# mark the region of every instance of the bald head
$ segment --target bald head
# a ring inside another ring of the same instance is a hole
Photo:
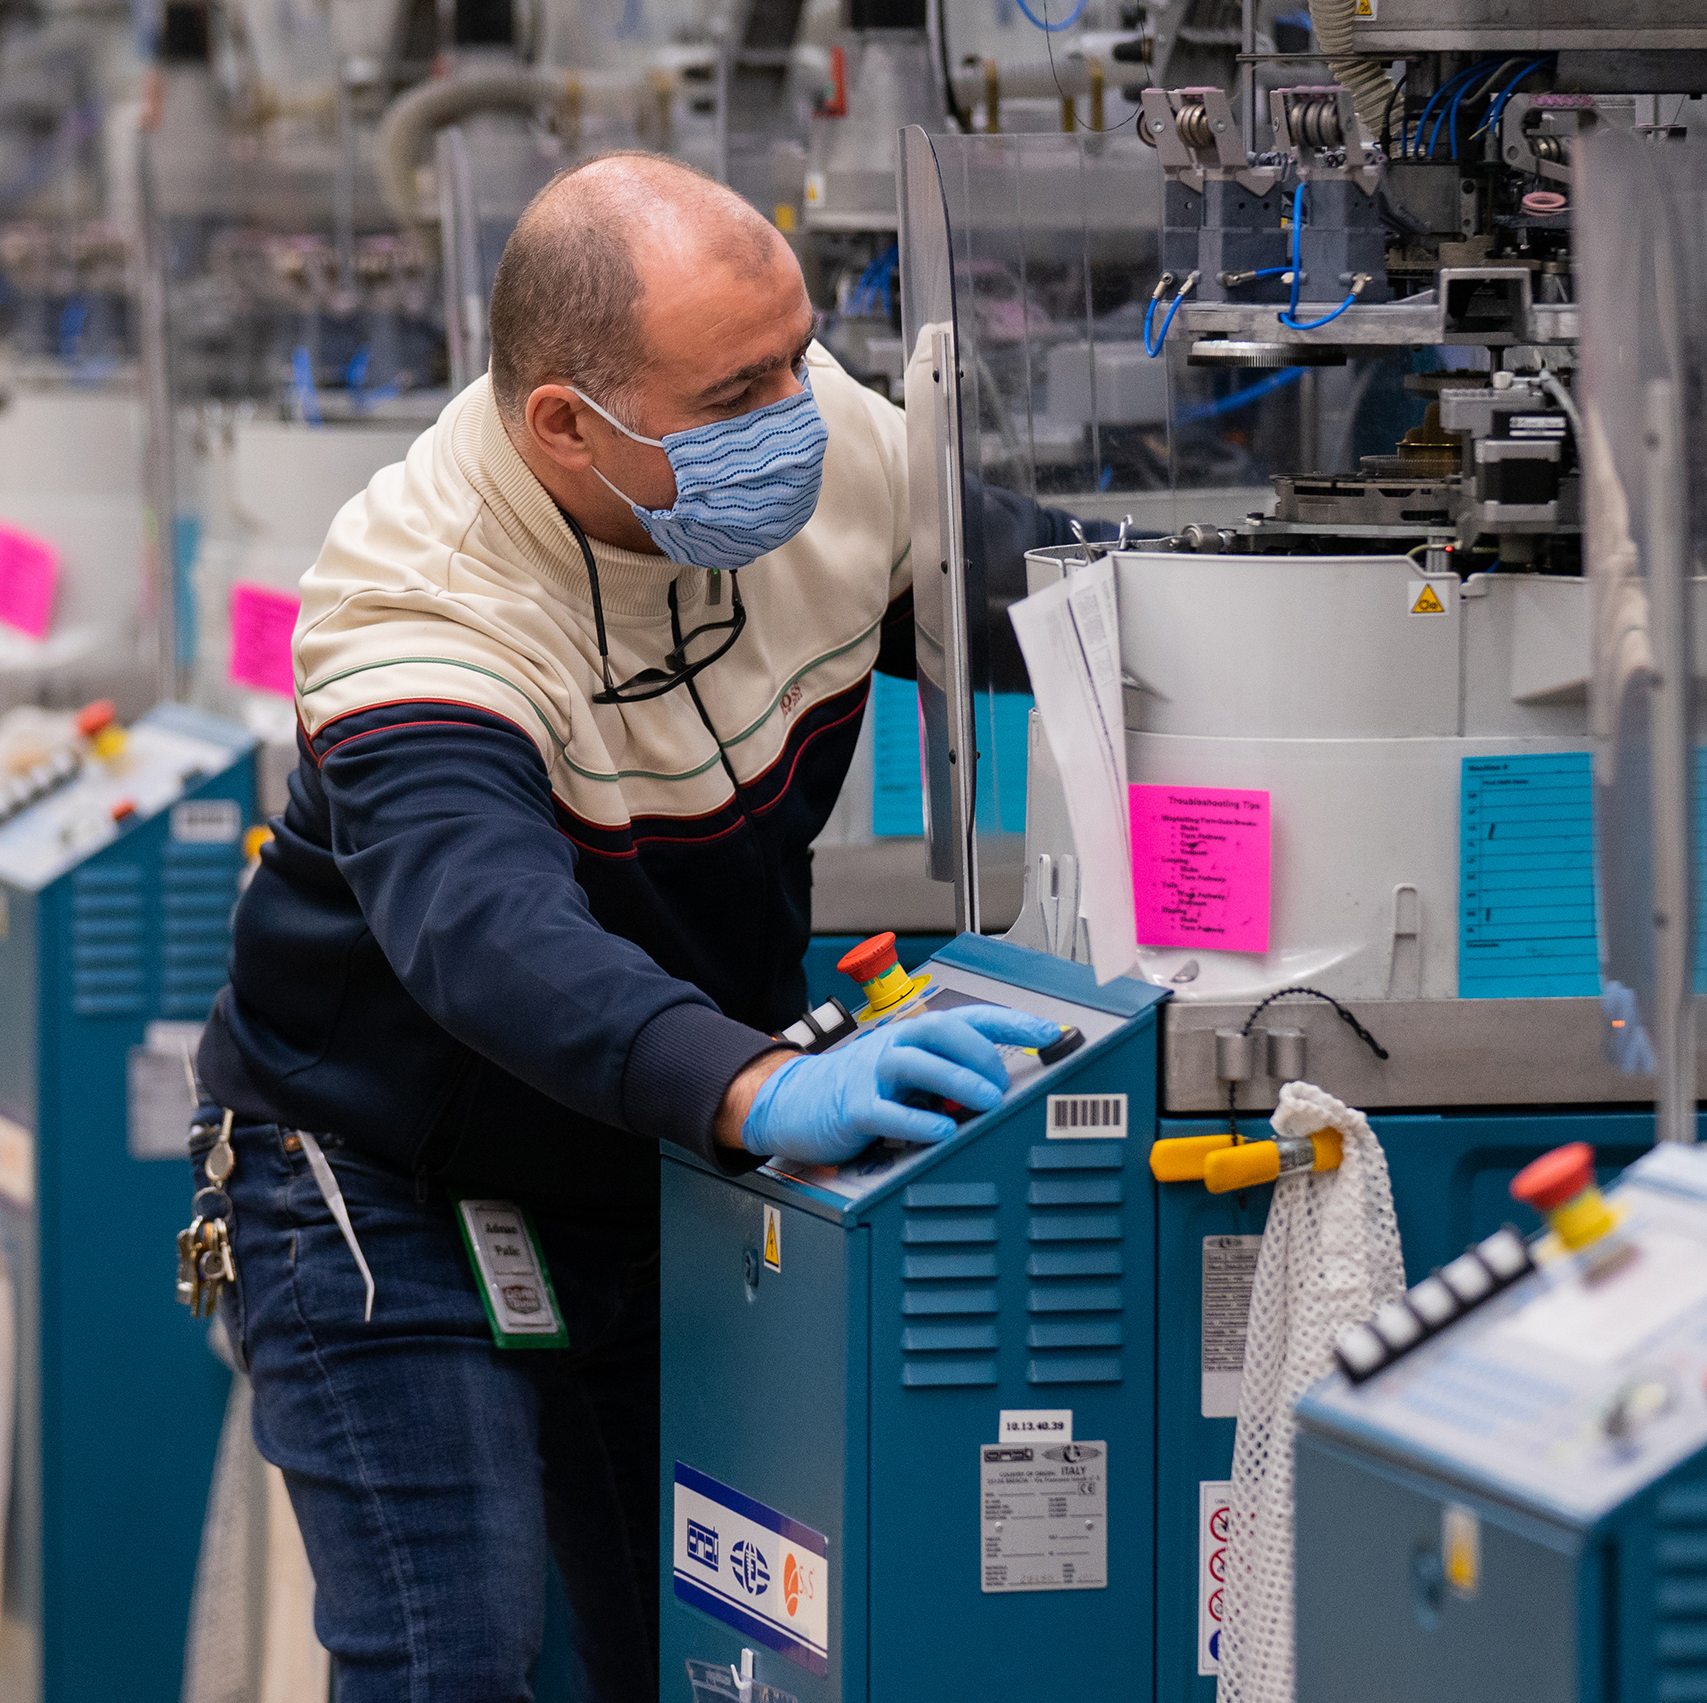
[[[732,284],[765,278],[794,259],[780,235],[752,206],[728,188],[684,164],[657,155],[627,152],[601,156],[556,176],[528,205],[506,245],[494,279],[490,312],[492,383],[498,407],[512,427],[520,422],[530,393],[541,383],[566,383],[582,389],[605,406],[621,409],[646,371],[655,341],[649,323],[669,314],[672,296],[682,282],[726,274]]]

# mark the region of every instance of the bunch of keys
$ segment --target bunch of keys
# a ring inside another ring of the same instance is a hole
[[[222,1216],[208,1216],[198,1212],[189,1227],[178,1233],[177,1299],[189,1307],[195,1318],[211,1317],[216,1308],[220,1292],[235,1276],[227,1219]],[[196,1198],[198,1205],[204,1195],[217,1191],[202,1190]]]
[[[227,1109],[217,1142],[207,1155],[204,1167],[208,1185],[197,1192],[192,1203],[192,1222],[177,1235],[177,1298],[198,1319],[212,1316],[222,1291],[236,1276],[229,1231],[232,1204],[224,1186],[235,1166],[230,1137],[235,1115]]]

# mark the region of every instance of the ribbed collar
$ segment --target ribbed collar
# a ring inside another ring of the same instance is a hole
[[[507,433],[491,393],[489,377],[481,377],[457,400],[451,448],[460,470],[492,510],[522,562],[577,606],[591,610],[590,586],[580,549],[556,504],[525,463]],[[614,624],[665,619],[667,588],[674,579],[680,610],[695,608],[705,598],[707,574],[700,568],[591,539],[598,572],[601,599],[607,619]]]

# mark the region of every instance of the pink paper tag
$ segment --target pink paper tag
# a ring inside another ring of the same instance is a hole
[[[59,569],[59,553],[52,544],[17,529],[0,525],[0,622],[38,640],[46,636],[51,624]]]
[[[1139,944],[1161,947],[1193,947],[1259,954],[1268,951],[1271,907],[1271,838],[1270,793],[1261,791],[1137,784],[1130,786],[1130,812],[1137,933]]]
[[[232,586],[230,605],[230,646],[229,679],[236,684],[287,697],[294,696],[292,637],[301,606],[298,598],[265,586],[238,582]]]

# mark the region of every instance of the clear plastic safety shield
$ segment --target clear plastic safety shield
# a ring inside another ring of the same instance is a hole
[[[1019,915],[1025,883],[1031,697],[1008,611],[1028,590],[1023,555],[1033,545],[1071,546],[1077,521],[1091,548],[1112,542],[1124,522],[1131,540],[1232,527],[1275,502],[1272,474],[1350,470],[1360,445],[1404,431],[1399,373],[1378,357],[1329,368],[1195,365],[1176,274],[1164,268],[1168,224],[1194,215],[1130,120],[1109,130],[904,136],[900,166],[901,265],[918,644],[933,874],[958,881],[963,922],[1004,929]]]
[[[1700,682],[1692,619],[1707,563],[1707,496],[1698,465],[1707,417],[1702,380],[1707,361],[1707,148],[1641,140],[1626,133],[1598,130],[1581,149],[1575,212],[1583,358],[1581,443],[1588,529],[1585,555],[1592,584],[1597,868],[1604,1002],[1611,1050],[1626,1070],[1657,1072],[1662,1137],[1692,1139],[1695,1086],[1692,994],[1700,975],[1699,797]]]
[[[1143,356],[1136,327],[1101,324],[1112,307],[1142,312],[1132,295],[1154,271],[1161,176],[1153,155],[1128,128],[1115,134],[926,135],[917,129],[904,133],[900,170],[901,268],[921,705],[933,874],[956,879],[966,924],[1003,929],[1017,914],[1022,883],[1030,693],[1007,610],[1026,590],[1024,552],[1036,539],[1038,503],[1062,511],[1052,522],[1067,539],[1069,518],[1120,517],[1129,480],[1119,478],[1104,441],[1096,342],[1116,334],[1124,452],[1154,492],[1166,497],[1167,362]]]

